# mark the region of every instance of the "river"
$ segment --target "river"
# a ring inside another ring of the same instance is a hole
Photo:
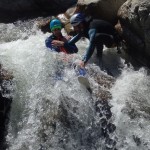
[[[37,20],[29,20],[24,22],[19,21],[13,24],[0,24],[0,30],[1,34],[0,41],[0,62],[6,70],[13,72],[13,86],[12,95],[13,99],[11,107],[10,118],[8,129],[8,133],[6,138],[8,145],[8,150],[103,150],[107,149],[116,150],[150,150],[150,120],[150,79],[146,69],[142,68],[135,71],[132,65],[128,66],[123,58],[120,58],[115,49],[109,49],[105,48],[104,53],[104,63],[107,69],[115,77],[112,77],[114,82],[109,90],[111,97],[108,101],[112,115],[109,119],[105,116],[97,116],[95,112],[95,106],[96,98],[87,91],[83,86],[79,84],[75,73],[72,67],[73,62],[77,59],[81,59],[83,53],[88,44],[88,40],[81,40],[76,44],[79,49],[79,53],[71,56],[67,56],[61,53],[60,54],[49,51],[45,46],[45,40],[49,35],[49,33],[42,33],[37,27]],[[93,69],[92,75],[89,78],[93,91],[97,89],[98,85],[93,74],[98,74],[98,76],[105,76],[106,83],[111,77],[105,72],[100,70],[96,63],[94,55],[93,57],[87,66],[87,70]],[[109,138],[102,135],[102,129],[107,129],[109,125],[114,125],[114,131],[108,133]],[[106,125],[95,126],[96,123],[101,123],[103,117],[106,121]]]

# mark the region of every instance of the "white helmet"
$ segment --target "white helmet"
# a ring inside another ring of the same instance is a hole
[[[74,14],[70,19],[70,22],[72,26],[76,26],[80,24],[80,23],[85,21],[85,18],[83,14],[81,13],[76,13],[78,14]]]

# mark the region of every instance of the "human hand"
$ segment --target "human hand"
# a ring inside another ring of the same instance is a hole
[[[69,41],[72,37],[68,35],[69,36],[65,36],[66,40]]]
[[[64,46],[64,42],[62,41],[54,40],[50,43],[52,43],[52,46],[58,46],[56,47],[63,46]]]
[[[123,31],[123,27],[121,25],[119,21],[115,26],[115,28],[118,33],[118,34],[122,35]]]
[[[84,61],[80,61],[79,64],[80,67],[83,68],[85,67],[85,62]]]
[[[77,60],[75,61],[73,66],[75,67],[73,68],[77,67],[81,68],[85,68],[85,62],[81,60]]]

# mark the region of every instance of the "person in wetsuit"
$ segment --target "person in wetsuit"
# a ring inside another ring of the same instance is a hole
[[[63,36],[61,32],[62,26],[61,22],[59,22],[61,21],[57,19],[53,19],[50,23],[50,29],[52,33],[53,34],[49,36],[45,41],[45,43],[46,47],[53,51],[59,52],[63,52],[67,54],[77,53],[78,51],[78,49],[75,44],[70,42],[69,39],[71,38]]]
[[[112,24],[109,23],[109,22],[102,20],[95,19],[91,19],[88,21],[86,21],[85,16],[81,13],[76,13],[78,14],[74,14],[70,19],[70,22],[71,24],[74,28],[75,32],[77,32],[77,36],[76,34],[70,41],[73,43],[76,43],[81,37],[85,37],[89,39],[89,45],[83,58],[81,62],[80,61],[80,66],[84,67],[85,65],[91,57],[93,53],[95,48],[97,49],[97,55],[99,58],[99,65],[101,69],[103,69],[102,60],[103,49],[103,45],[104,45],[109,48],[117,46],[120,40],[116,31]]]

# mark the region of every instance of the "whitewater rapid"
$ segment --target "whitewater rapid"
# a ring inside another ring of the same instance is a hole
[[[78,83],[75,72],[72,67],[73,62],[77,59],[81,59],[83,53],[88,44],[88,40],[82,40],[77,43],[78,48],[80,49],[79,54],[75,54],[71,56],[67,56],[61,53],[50,52],[45,46],[45,40],[49,35],[49,33],[44,34],[38,29],[36,25],[31,21],[23,23],[21,22],[14,24],[0,24],[1,31],[0,44],[0,62],[6,70],[8,70],[13,73],[13,100],[11,109],[10,122],[8,128],[7,142],[9,146],[8,150],[105,150],[104,146],[105,142],[95,134],[98,130],[97,128],[93,131],[91,123],[95,117],[93,99],[88,91]],[[132,66],[128,67],[125,63],[124,65],[125,60],[119,57],[115,49],[105,49],[104,54],[104,60],[106,67],[115,77],[115,81],[110,91],[112,97],[109,101],[112,113],[111,122],[116,126],[116,130],[112,134],[116,142],[116,146],[109,149],[128,150],[146,150],[150,149],[150,125],[149,120],[150,116],[150,83],[149,76],[146,69],[142,68],[135,71]],[[94,56],[87,66],[87,69],[92,67],[95,73],[99,73],[99,76],[104,75],[109,78],[109,75],[99,69],[93,62],[96,63]],[[96,140],[89,146],[86,138],[93,133],[93,136]],[[97,88],[97,84],[93,76],[89,76],[89,80],[93,84],[92,88]],[[58,75],[63,78],[58,81]],[[66,123],[64,128],[61,122]],[[63,119],[67,116],[68,121]]]

